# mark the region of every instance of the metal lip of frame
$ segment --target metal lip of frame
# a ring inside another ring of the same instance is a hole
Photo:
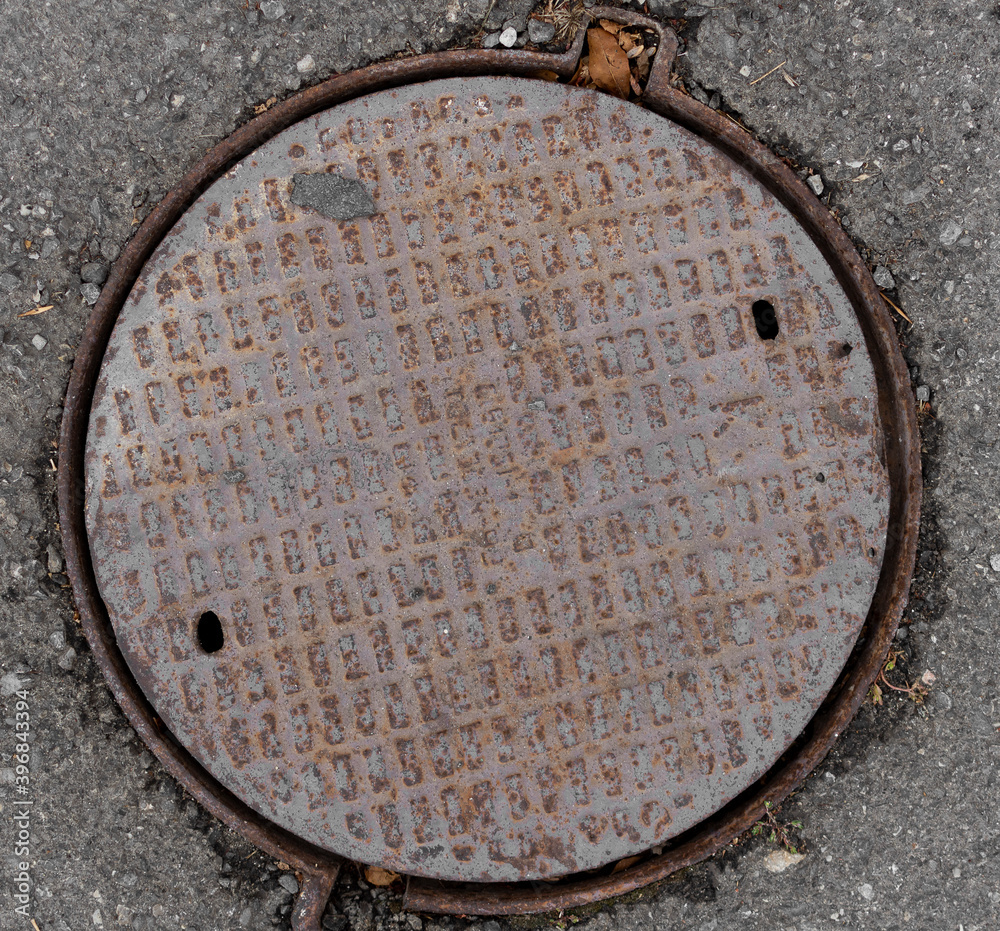
[[[767,803],[779,804],[807,778],[855,715],[880,668],[904,610],[916,555],[922,488],[919,434],[908,372],[881,294],[845,232],[788,166],[725,117],[670,85],[669,74],[677,47],[676,35],[652,19],[618,9],[597,7],[588,11],[591,19],[605,18],[654,30],[660,39],[652,73],[639,103],[721,149],[790,210],[828,261],[855,309],[874,368],[890,487],[890,505],[885,557],[864,628],[840,678],[795,744],[754,786],[662,850],[615,874],[607,870],[545,883],[459,883],[409,878],[403,905],[409,910],[460,915],[541,913],[580,906],[639,889],[710,856],[762,817]],[[115,264],[81,338],[65,401],[59,447],[58,502],[68,573],[83,628],[100,669],[134,729],[167,770],[209,811],[261,849],[307,875],[292,920],[295,929],[317,929],[342,860],[269,823],[216,781],[166,730],[120,654],[92,567],[84,515],[84,453],[93,391],[112,329],[142,267],[165,235],[203,191],[237,161],[292,124],[345,101],[387,88],[445,77],[497,75],[528,76],[545,69],[568,79],[577,66],[586,33],[581,27],[571,47],[562,54],[489,50],[459,50],[379,63],[308,88],[246,123],[202,158],[148,216]]]

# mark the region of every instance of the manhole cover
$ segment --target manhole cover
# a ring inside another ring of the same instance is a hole
[[[812,239],[773,194],[713,146],[661,116],[593,91],[510,77],[451,78],[372,93],[295,124],[246,156],[206,190],[167,234],[135,280],[104,353],[86,436],[86,525],[97,584],[124,659],[164,726],[219,783],[273,824],[324,850],[415,876],[482,883],[548,879],[589,870],[671,841],[751,787],[794,742],[836,682],[866,621],[887,546],[889,484],[875,371],[851,301]]]

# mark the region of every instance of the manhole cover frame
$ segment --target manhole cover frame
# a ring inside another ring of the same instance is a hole
[[[591,8],[590,19],[605,18],[652,29],[659,34],[659,48],[641,105],[684,127],[733,159],[787,208],[816,243],[854,307],[874,369],[890,487],[889,521],[882,569],[863,631],[834,688],[793,746],[755,785],[656,854],[614,874],[604,870],[551,883],[456,883],[409,878],[403,906],[416,911],[471,915],[535,913],[579,906],[641,888],[709,856],[762,818],[766,804],[779,805],[825,756],[856,713],[878,673],[905,607],[916,555],[922,487],[919,434],[907,367],[900,353],[893,324],[880,293],[848,237],[825,208],[786,165],[727,118],[671,86],[669,74],[678,42],[673,33],[654,20],[616,8]],[[84,456],[92,395],[114,324],[148,257],[196,198],[236,162],[291,125],[337,104],[396,86],[458,76],[529,76],[544,69],[568,78],[576,68],[586,31],[581,27],[572,46],[563,54],[485,50],[451,51],[376,64],[308,88],[253,119],[210,151],[146,218],[114,266],[81,338],[66,398],[59,448],[58,502],[69,576],[83,627],[101,671],[134,729],[163,765],[207,810],[273,857],[285,861],[308,876],[292,920],[296,928],[317,928],[343,859],[307,843],[263,818],[221,785],[172,737],[135,681],[118,648],[91,562],[84,515]]]

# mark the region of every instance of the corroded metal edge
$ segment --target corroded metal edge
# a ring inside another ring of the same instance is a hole
[[[919,433],[908,376],[882,296],[846,234],[787,166],[725,118],[670,86],[667,77],[677,38],[655,21],[614,8],[594,8],[589,13],[654,29],[661,37],[660,52],[642,102],[723,150],[791,210],[817,244],[854,305],[875,370],[890,482],[890,517],[883,568],[862,637],[838,684],[790,752],[755,786],[658,855],[613,875],[599,875],[553,884],[463,884],[411,881],[403,904],[410,909],[451,914],[518,914],[574,907],[641,888],[711,855],[763,815],[765,802],[780,803],[808,776],[856,713],[880,667],[904,609],[915,560],[921,490]],[[585,33],[581,29],[571,49],[560,55],[479,50],[447,52],[378,64],[311,87],[244,125],[205,156],[148,216],[115,264],[81,339],[67,393],[59,445],[58,501],[68,572],[84,629],[99,666],[131,724],[169,772],[183,784],[203,806],[257,846],[313,877],[316,890],[336,875],[340,859],[306,843],[262,818],[221,786],[165,731],[121,656],[96,585],[84,522],[84,453],[92,395],[106,347],[121,308],[146,260],[176,221],[201,193],[235,162],[293,123],[351,98],[395,86],[449,76],[529,75],[543,68],[568,77],[577,64]]]

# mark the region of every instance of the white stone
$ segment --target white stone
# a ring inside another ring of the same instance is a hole
[[[820,176],[816,174],[812,174],[806,180],[806,182],[811,189],[816,195],[818,198],[823,192],[824,188],[824,184]]]
[[[517,31],[512,27],[508,27],[502,31],[499,38],[499,43],[507,48],[513,47],[517,40]]]
[[[799,863],[805,859],[805,855],[796,853],[783,849],[778,849],[764,857],[764,868],[773,873],[779,873]]]
[[[13,673],[10,673],[0,678],[0,696],[8,697],[25,688],[28,680],[23,680]]]
[[[309,54],[307,54],[296,63],[297,70],[301,73],[307,73],[313,71],[316,66],[313,57]]]
[[[873,886],[869,883],[864,883],[858,887],[858,891],[865,900],[870,902],[874,897],[874,891]]]
[[[990,558],[990,565],[992,570],[996,572],[1000,572],[1000,554],[993,554]]]
[[[43,350],[48,342],[44,337],[39,334],[34,335],[31,341],[33,346],[39,351]]]

